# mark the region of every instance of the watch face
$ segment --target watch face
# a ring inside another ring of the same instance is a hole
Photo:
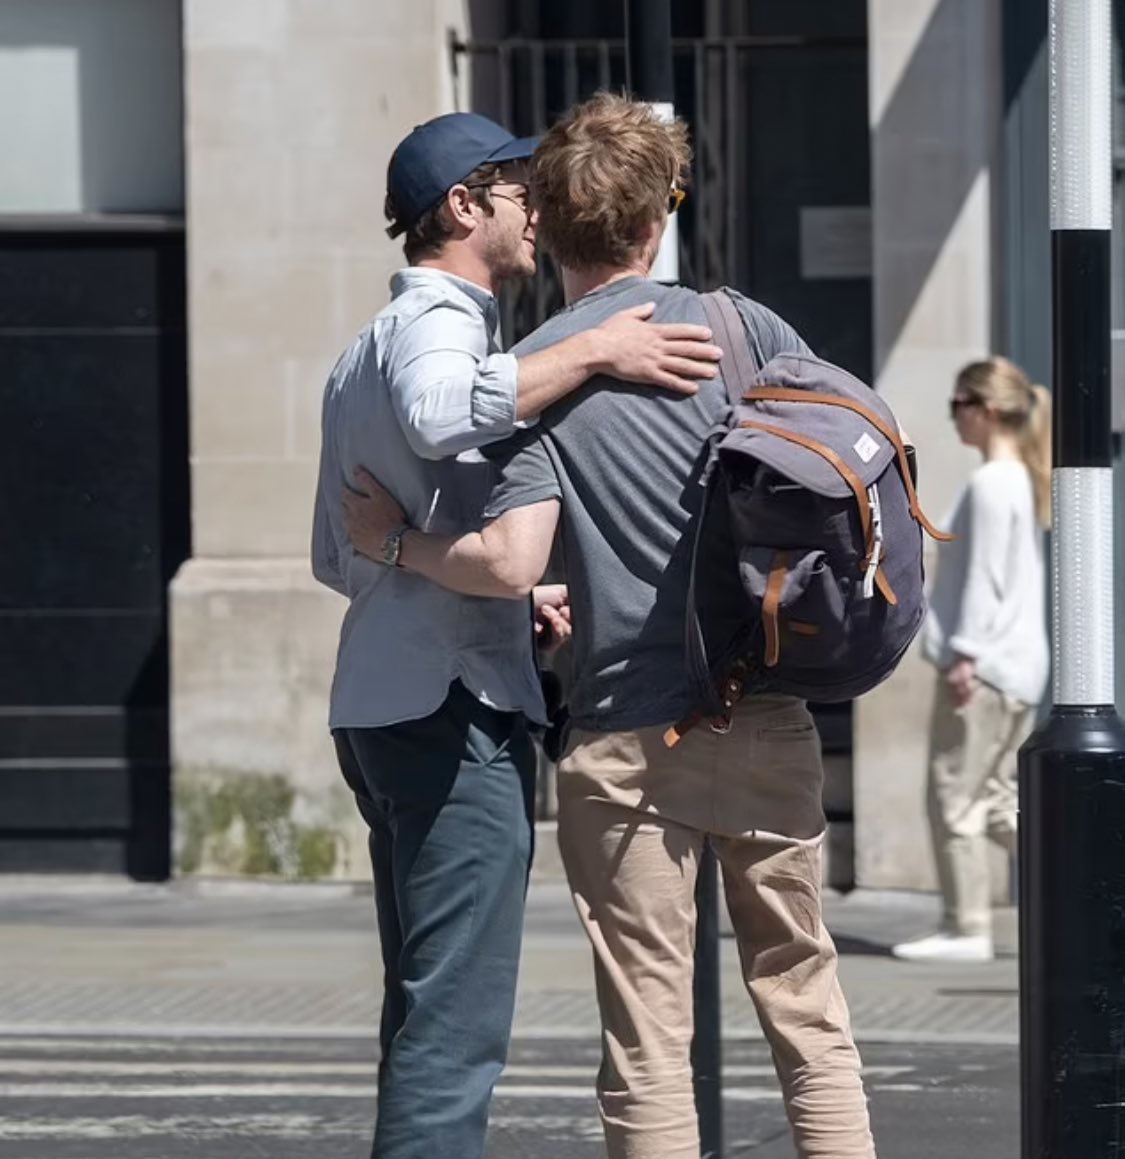
[[[382,551],[383,561],[387,566],[393,567],[397,565],[401,549],[402,531],[392,531],[385,538]]]

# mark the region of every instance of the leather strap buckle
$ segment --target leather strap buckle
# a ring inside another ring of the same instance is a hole
[[[741,672],[736,672],[729,676],[723,686],[722,699],[724,711],[721,715],[710,718],[710,725],[712,732],[721,735],[727,735],[733,728],[733,708],[743,696],[744,683]]]
[[[693,711],[669,728],[664,735],[664,742],[668,748],[672,748],[693,728],[706,718],[713,733],[721,735],[729,733],[733,728],[732,709],[742,697],[744,689],[745,665],[739,663],[724,682],[721,693],[722,713],[718,715],[709,717],[701,711]]]

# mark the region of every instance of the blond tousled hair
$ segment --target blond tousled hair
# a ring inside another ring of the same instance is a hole
[[[1001,355],[967,364],[958,374],[956,384],[958,393],[982,404],[992,412],[999,423],[1017,435],[1021,457],[1033,480],[1037,518],[1045,528],[1050,526],[1051,512],[1051,395],[1044,386],[1032,383],[1021,368]]]
[[[601,266],[623,267],[641,258],[651,225],[664,220],[672,185],[682,188],[688,179],[692,154],[686,125],[681,121],[663,122],[650,105],[604,92],[573,108],[549,130],[534,155],[531,176],[533,202],[539,214],[537,233],[539,243],[561,266],[578,271]]]

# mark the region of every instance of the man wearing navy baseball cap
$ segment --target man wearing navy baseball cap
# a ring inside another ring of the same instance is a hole
[[[391,279],[392,301],[368,324],[338,362],[326,387],[312,554],[315,577],[348,597],[332,692],[330,720],[343,774],[368,825],[385,980],[374,1159],[482,1159],[491,1092],[506,1058],[513,1009],[525,891],[531,856],[536,761],[527,726],[545,718],[532,634],[548,625],[556,639],[569,633],[566,591],[560,584],[536,588],[530,602],[452,593],[398,566],[405,525],[387,533],[375,562],[355,550],[345,528],[343,498],[361,466],[375,473],[403,507],[410,525],[450,536],[480,528],[493,470],[477,448],[507,437],[597,374],[688,394],[714,375],[720,354],[702,325],[647,323],[653,303],[634,305],[590,329],[520,358],[500,351],[496,294],[506,279],[534,274],[536,214],[530,204],[526,165],[536,147],[481,116],[457,112],[416,127],[395,149],[388,168],[386,210],[391,237],[402,237],[407,266]]]
[[[537,138],[516,138],[488,118],[473,113],[452,113],[439,117],[416,128],[395,150],[388,169],[388,202],[394,209],[387,214],[394,222],[387,232],[393,238],[404,232],[427,211],[442,201],[448,190],[482,165],[500,166],[511,162],[526,161],[534,154]]]

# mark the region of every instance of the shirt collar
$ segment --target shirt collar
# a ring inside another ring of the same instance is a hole
[[[390,285],[392,297],[397,297],[414,287],[425,286],[433,288],[453,287],[469,298],[475,303],[493,326],[498,318],[498,307],[494,295],[486,289],[470,281],[449,272],[432,267],[409,266],[398,271],[392,276]]]

